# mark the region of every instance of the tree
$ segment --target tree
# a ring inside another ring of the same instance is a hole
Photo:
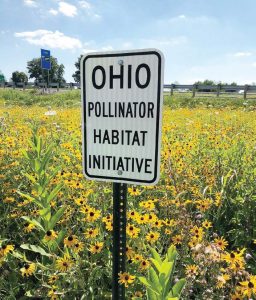
[[[0,83],[7,81],[6,80],[4,75],[0,69]]]
[[[34,78],[36,82],[48,82],[48,71],[41,68],[41,58],[35,58],[30,61],[27,62],[27,67],[29,75],[29,78]],[[62,83],[66,82],[63,76],[64,74],[64,70],[65,68],[63,64],[58,64],[57,58],[55,58],[51,56],[50,58],[51,64],[51,68],[49,71],[49,81],[55,83]]]
[[[23,82],[24,83],[28,82],[28,76],[23,72],[16,71],[12,73],[12,75],[11,80],[15,83]]]
[[[75,82],[80,83],[80,64],[82,56],[81,54],[80,57],[79,56],[76,62],[75,61],[75,66],[77,69],[73,75],[71,76],[74,78]]]

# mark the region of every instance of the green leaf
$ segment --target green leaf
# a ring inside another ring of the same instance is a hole
[[[150,300],[158,300],[158,298],[156,294],[151,290],[148,288],[146,290],[147,295],[147,299]]]
[[[152,266],[149,270],[149,280],[152,284],[153,288],[159,292],[160,294],[162,289],[158,278],[158,277],[153,267]]]
[[[161,266],[158,261],[152,258],[150,258],[150,260],[153,264],[153,265],[160,274],[161,271]]]
[[[40,217],[41,215],[43,219],[44,218],[47,222],[48,221],[51,219],[51,208],[50,206],[41,210],[39,210]]]
[[[34,219],[30,219],[30,218],[26,216],[22,216],[21,218],[29,222],[30,223],[34,224],[34,225],[44,232],[45,232],[45,230],[43,226],[36,220]]]
[[[172,296],[177,297],[179,297],[186,283],[186,280],[183,278],[181,279],[173,286],[172,291]]]
[[[167,254],[168,260],[171,261],[175,261],[177,257],[177,253],[176,248],[174,245],[171,245],[168,249]]]
[[[160,269],[160,273],[164,273],[166,277],[169,277],[171,273],[173,268],[174,262],[165,262],[161,265]]]
[[[46,198],[47,203],[51,203],[49,202],[54,199],[63,186],[63,183],[59,183]]]
[[[153,288],[153,287],[148,280],[144,277],[138,277],[138,278],[141,282],[143,284],[149,289],[155,293],[155,294],[160,295],[158,291]]]
[[[42,170],[45,169],[50,159],[52,152],[53,147],[53,143],[49,145],[46,151],[42,160]]]
[[[160,264],[162,263],[162,260],[160,256],[156,250],[153,248],[151,247],[149,248],[154,259]]]
[[[43,207],[42,203],[40,201],[33,197],[27,194],[23,193],[19,191],[17,191],[18,194],[27,199],[37,204],[38,206]]]
[[[22,249],[31,251],[37,253],[41,254],[43,256],[51,257],[52,255],[48,253],[42,248],[39,246],[27,244],[23,244],[19,246],[22,248]]]
[[[48,224],[48,230],[49,230],[53,229],[56,224],[61,218],[66,208],[67,207],[61,207],[51,218]]]

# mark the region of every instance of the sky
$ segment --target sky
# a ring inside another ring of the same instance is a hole
[[[191,84],[199,80],[207,79],[231,83],[235,81],[240,84],[251,84],[256,81],[256,20],[255,16],[256,0],[129,0],[68,0],[64,1],[52,0],[0,0],[0,69],[9,81],[14,70],[26,72],[27,61],[40,56],[40,48],[51,50],[51,55],[58,59],[58,63],[63,63],[65,67],[64,78],[69,82],[74,81],[72,75],[76,70],[74,64],[80,54],[96,51],[130,50],[137,49],[156,48],[162,51],[165,57],[165,65],[164,80],[166,84],[177,82],[181,84]]]

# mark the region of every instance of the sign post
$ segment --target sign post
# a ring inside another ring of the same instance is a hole
[[[83,143],[83,171],[86,178],[91,180],[108,181],[113,182],[113,249],[112,300],[125,300],[125,290],[124,285],[119,284],[119,273],[125,273],[126,247],[126,214],[127,184],[154,185],[159,181],[162,107],[163,97],[163,67],[164,59],[162,53],[155,49],[92,53],[84,56],[81,60],[81,81],[83,113],[82,117],[83,121],[82,127]]]

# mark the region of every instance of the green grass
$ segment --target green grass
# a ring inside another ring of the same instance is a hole
[[[16,105],[21,106],[29,106],[33,105],[59,107],[72,107],[81,105],[81,90],[63,90],[59,92],[54,92],[50,94],[43,94],[38,90],[32,89],[32,90],[4,89],[0,89],[0,104],[10,106]],[[256,95],[248,94],[248,99],[244,100],[242,94],[227,94],[217,97],[216,94],[198,94],[193,98],[191,93],[175,93],[172,97],[168,92],[164,92],[164,104],[172,108],[179,108],[186,107],[190,108],[201,107],[211,107],[220,108],[231,107],[235,108],[242,107],[248,109],[256,109]]]
[[[45,94],[47,93],[42,94],[39,90],[29,90],[21,91],[23,90],[5,89],[0,89],[0,103],[7,105],[32,106],[30,105],[47,106],[52,106],[54,107],[59,106],[68,107],[77,106],[81,105],[80,90],[69,90],[58,92],[54,92],[50,94]]]

